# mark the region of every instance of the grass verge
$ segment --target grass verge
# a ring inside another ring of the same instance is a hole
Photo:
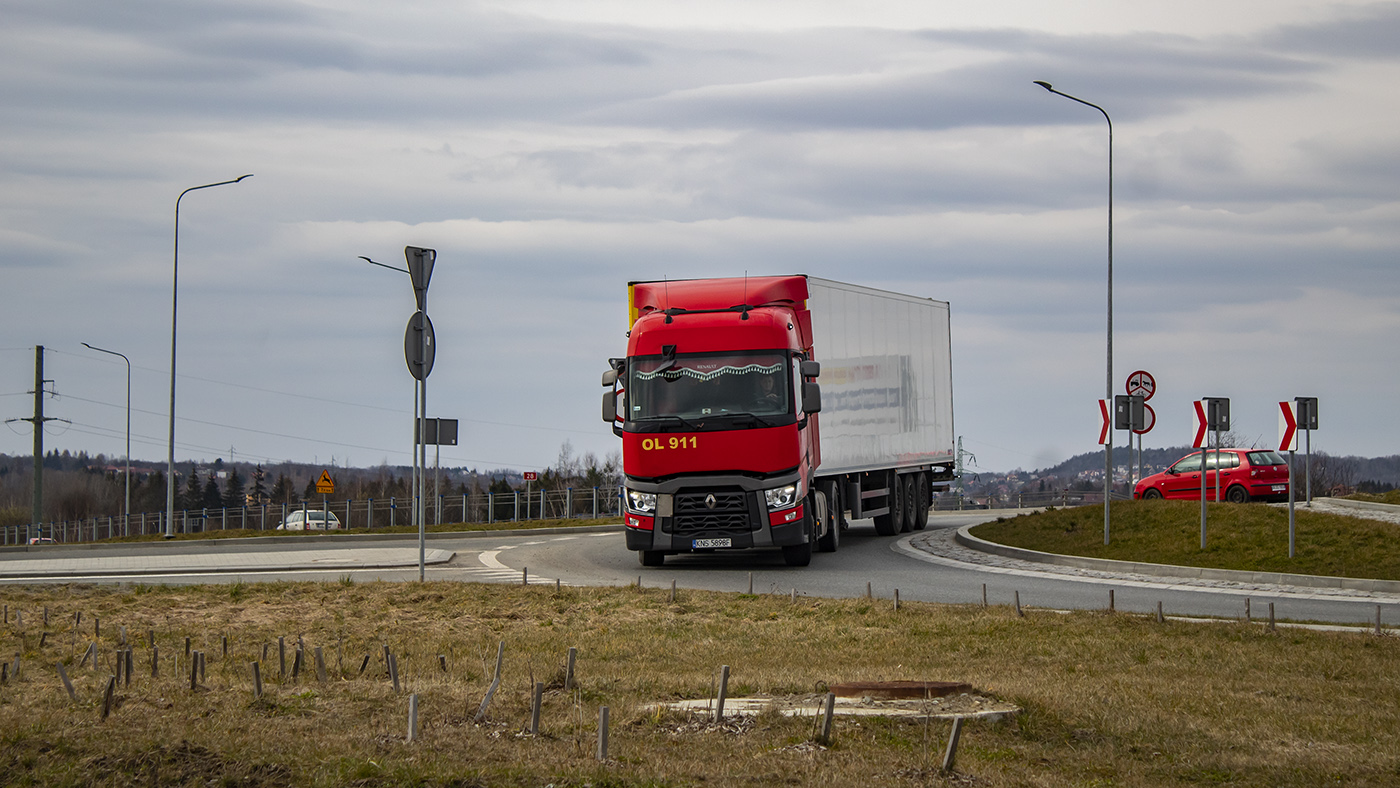
[[[1002,518],[973,528],[974,536],[997,543],[1058,554],[1187,566],[1392,580],[1400,580],[1400,527],[1380,521],[1295,509],[1295,558],[1288,558],[1288,510],[1259,504],[1207,504],[1207,548],[1200,549],[1200,503],[1183,501],[1128,501],[1113,502],[1110,545],[1103,545],[1103,506],[1054,509],[1012,518]]]
[[[582,589],[454,584],[358,584],[343,582],[211,587],[6,587],[0,653],[19,655],[22,670],[0,689],[0,785],[481,786],[766,786],[770,785],[1191,786],[1390,786],[1400,781],[1400,686],[1394,681],[1400,642],[1386,636],[1269,630],[1241,623],[1191,624],[1101,613],[1057,614],[963,607],[842,600],[686,592],[670,603],[666,589]],[[653,700],[710,697],[720,664],[732,666],[730,694],[805,694],[840,680],[960,680],[1026,709],[1016,719],[965,726],[956,777],[937,773],[949,723],[838,719],[830,748],[812,747],[812,722],[769,716],[748,727],[713,728],[642,709]],[[278,676],[277,637],[289,646],[322,647],[330,673],[324,684],[307,667],[296,680]],[[101,719],[101,699],[123,627],[136,646],[133,681],[117,690],[112,716]],[[499,641],[506,642],[504,678],[483,724],[471,720],[489,685]],[[184,640],[209,654],[207,676],[196,691],[189,688]],[[595,727],[600,705],[611,707],[610,761],[594,759]],[[541,736],[524,735],[535,681],[546,683]],[[267,647],[264,698],[253,700],[250,666]],[[406,743],[408,693],[419,695],[420,739]],[[397,656],[402,692],[395,694],[379,657],[385,644]],[[562,687],[562,665],[568,647],[578,647],[577,689]],[[162,653],[161,678],[151,678],[148,630]],[[71,702],[53,666],[63,662],[79,696]],[[81,665],[81,654],[96,641],[99,669]]]

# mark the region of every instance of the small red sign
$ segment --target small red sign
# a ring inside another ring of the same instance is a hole
[[[523,474],[523,479],[526,481],[536,481],[539,477],[538,472],[532,471],[524,471]]]
[[[1128,378],[1126,384],[1126,393],[1135,396],[1142,396],[1145,401],[1150,400],[1156,392],[1155,379],[1149,372],[1139,370],[1132,373]]]

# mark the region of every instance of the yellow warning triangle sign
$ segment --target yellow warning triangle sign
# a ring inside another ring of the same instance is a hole
[[[334,482],[330,475],[328,470],[324,470],[316,483],[316,491],[320,494],[329,494],[334,493]]]

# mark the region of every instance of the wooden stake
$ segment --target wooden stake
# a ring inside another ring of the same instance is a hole
[[[575,666],[577,651],[577,647],[570,647],[567,652],[566,665],[565,690],[573,690],[575,683]]]
[[[101,717],[105,721],[111,713],[113,706],[114,694],[116,683],[116,676],[110,676],[104,694],[103,707]]]
[[[543,690],[545,685],[541,682],[536,682],[534,685],[532,701],[530,731],[531,735],[538,735],[540,722]]]
[[[822,726],[821,730],[820,743],[824,745],[830,745],[831,739],[834,713],[835,693],[828,692],[825,699]]]
[[[392,681],[394,694],[400,693],[400,687],[396,656],[391,653],[389,655],[389,666],[390,676]]]
[[[873,598],[872,587],[872,583],[869,581],[867,581],[867,585],[865,597],[868,600]]]
[[[1246,622],[1250,622],[1252,620],[1251,609],[1251,602],[1250,598],[1246,597],[1245,602],[1245,618]]]
[[[190,659],[190,679],[189,677],[190,690],[196,690],[198,686],[198,665],[196,659]]]
[[[286,675],[286,664],[285,641],[284,636],[278,636],[278,643],[279,669],[279,681],[285,681]],[[387,645],[386,652],[387,654]]]
[[[987,595],[987,586],[984,582],[982,585],[982,607],[985,608],[988,606]]]
[[[130,686],[134,665],[134,656],[133,649],[129,647],[125,651],[126,657],[125,673],[126,677],[126,686]]]
[[[250,667],[252,674],[254,686],[254,696],[255,700],[261,699],[263,694],[263,689],[259,662],[255,661],[250,663]]]
[[[953,718],[952,728],[945,753],[941,769],[945,772],[953,772],[955,765],[955,761],[957,749],[963,724],[963,717],[959,716]]]
[[[528,567],[522,567],[522,586],[528,586]]]
[[[1115,612],[1115,589],[1109,589],[1109,612],[1111,613]]]
[[[438,654],[438,661],[439,667],[441,672],[446,673],[447,671],[446,655]]]
[[[1376,605],[1375,626],[1375,635],[1382,635],[1381,605]]]
[[[1019,592],[1017,589],[1014,593],[1014,599],[1015,611],[1018,617],[1023,617],[1024,614],[1021,607],[1019,596]]]
[[[494,676],[493,680],[478,710],[474,720],[478,722],[483,719],[491,701],[500,684],[503,665],[504,641],[500,641],[498,645],[498,651]]]
[[[893,608],[896,613],[899,609],[900,598],[899,594],[899,590],[894,588],[893,603]]]
[[[151,645],[151,678],[156,680],[159,676],[159,650],[157,645]]]
[[[675,602],[676,594],[676,580],[672,579],[671,584],[670,595],[668,600],[671,604]]]
[[[748,576],[748,589],[747,593],[752,596],[753,592],[753,573],[749,571]]]
[[[322,647],[318,646],[314,648],[314,656],[317,679],[318,683],[324,684],[327,680],[327,674],[326,667],[323,655]]]
[[[795,588],[791,589],[790,603],[795,604],[797,600],[797,593]]]
[[[723,715],[723,710],[727,695],[727,688],[730,672],[730,666],[724,664],[721,669],[720,681],[715,714],[714,721],[718,722],[722,721]]]
[[[294,652],[294,659],[291,677],[294,682],[298,679],[301,665],[303,660],[303,652],[299,649]]]
[[[1274,602],[1269,602],[1269,627],[1271,631],[1276,631],[1276,623],[1275,619]]]
[[[410,695],[409,702],[409,716],[407,741],[411,743],[415,741],[417,732],[418,714],[418,697],[416,693]]]
[[[1163,604],[1160,599],[1157,604],[1157,610],[1156,617],[1158,623],[1164,623]]]
[[[57,662],[56,666],[58,674],[70,699],[76,704],[78,701],[75,691],[69,678],[62,662]]]
[[[358,675],[362,675],[366,669],[371,659],[371,655],[367,652],[363,659],[362,663],[358,672]]]
[[[600,761],[608,761],[608,741],[609,709],[608,705],[600,707],[597,748],[597,759]]]

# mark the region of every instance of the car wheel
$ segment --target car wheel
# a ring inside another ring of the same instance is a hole
[[[1159,500],[1163,498],[1162,492],[1154,488],[1148,488],[1142,495],[1142,500]]]
[[[662,551],[648,550],[638,551],[639,562],[642,566],[649,567],[659,567],[664,565],[665,553]]]
[[[1233,503],[1246,503],[1250,501],[1250,496],[1247,490],[1243,486],[1236,485],[1230,487],[1226,493],[1226,501]]]

